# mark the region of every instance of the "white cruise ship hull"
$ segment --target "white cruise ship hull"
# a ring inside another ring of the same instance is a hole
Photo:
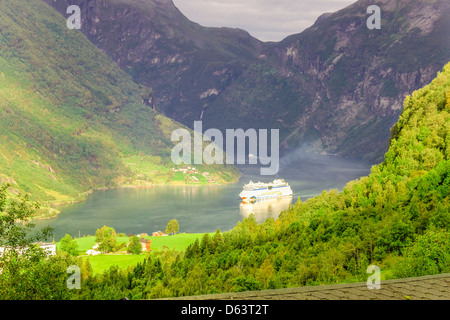
[[[289,186],[285,186],[275,187],[275,186],[270,189],[268,188],[263,188],[250,191],[244,190],[239,195],[242,201],[249,201],[265,199],[292,196],[293,194],[292,190]]]

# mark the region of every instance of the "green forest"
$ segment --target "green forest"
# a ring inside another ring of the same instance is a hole
[[[278,219],[269,219],[259,225],[252,215],[240,222],[230,231],[207,234],[183,251],[165,250],[150,253],[143,262],[125,271],[114,266],[100,275],[92,275],[89,265],[62,253],[48,259],[39,258],[37,252],[32,260],[15,256],[3,258],[0,282],[0,296],[6,299],[74,299],[146,299],[290,287],[360,281],[366,281],[368,265],[380,266],[385,278],[401,278],[450,272],[450,217],[449,213],[450,163],[450,64],[447,64],[430,84],[406,97],[403,111],[397,124],[392,128],[390,146],[383,162],[372,167],[370,175],[348,183],[342,191],[334,190],[324,191],[321,195],[303,202],[299,199],[295,205],[282,213]],[[26,230],[12,227],[11,220],[25,220],[32,208],[27,199],[20,198],[10,203],[0,196],[1,221],[0,231],[2,243],[15,244],[26,241]],[[66,289],[67,265],[79,263],[82,273],[81,290]]]

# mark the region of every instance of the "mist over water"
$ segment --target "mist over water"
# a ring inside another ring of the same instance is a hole
[[[94,235],[96,230],[104,225],[112,227],[118,232],[122,232],[126,234],[151,233],[159,230],[164,231],[167,224],[171,219],[178,219],[181,232],[195,233],[200,232],[228,231],[253,212],[258,222],[262,222],[269,217],[276,218],[282,210],[286,209],[300,197],[302,201],[319,194],[324,190],[337,189],[341,190],[347,182],[369,174],[371,164],[361,161],[344,159],[340,157],[309,153],[299,150],[280,158],[280,170],[276,176],[260,176],[260,166],[241,165],[237,166],[242,173],[242,177],[238,183],[227,185],[182,186],[155,186],[151,188],[129,189],[115,189],[95,192],[84,202],[62,208],[59,216],[50,220],[35,221],[37,229],[49,225],[54,228],[54,238],[57,242],[66,234],[76,237],[86,235]],[[250,181],[270,182],[277,178],[283,178],[290,184],[295,196],[289,199],[258,202],[254,204],[242,204],[238,196],[244,185]]]
[[[369,162],[360,160],[347,159],[332,155],[327,155],[305,152],[300,149],[286,155],[280,159],[280,170],[278,176],[287,178],[293,177],[291,184],[295,197],[299,197],[303,200],[313,197],[319,194],[324,190],[338,189],[342,190],[345,185],[350,181],[368,175],[372,166]]]

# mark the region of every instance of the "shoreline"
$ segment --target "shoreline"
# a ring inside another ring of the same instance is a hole
[[[217,186],[237,183],[242,175],[241,173],[238,178],[234,181],[229,182],[225,181],[218,183],[202,183],[190,184],[182,181],[159,183],[147,183],[139,185],[125,184],[117,186],[105,187],[100,187],[84,192],[80,194],[81,199],[73,199],[65,201],[61,201],[50,203],[43,203],[41,204],[43,208],[48,208],[48,214],[50,214],[54,211],[57,211],[57,213],[48,216],[44,214],[38,215],[36,217],[32,217],[29,221],[49,220],[57,217],[61,212],[57,207],[61,207],[73,204],[85,202],[87,199],[87,197],[97,191],[103,191],[119,189],[149,189],[153,188],[157,186],[185,186],[189,187],[210,186],[212,185]]]

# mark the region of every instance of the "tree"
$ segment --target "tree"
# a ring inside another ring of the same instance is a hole
[[[29,246],[32,242],[44,241],[52,236],[53,229],[48,226],[37,232],[31,232],[36,225],[28,221],[31,220],[30,219],[39,207],[39,203],[30,203],[27,195],[19,195],[8,200],[8,190],[11,185],[7,184],[0,188],[0,246],[4,246],[13,248]]]
[[[68,255],[47,257],[44,251],[34,242],[47,240],[52,234],[52,229],[48,227],[38,231],[33,230],[35,225],[29,222],[38,207],[37,203],[30,203],[26,195],[8,195],[8,185],[0,187],[0,245],[12,249],[4,251],[0,258],[0,267],[1,271],[0,282],[0,297],[4,300],[17,300],[21,299],[28,300],[47,300],[51,299],[60,300],[70,299],[74,294],[66,286],[67,275],[66,271],[68,266],[76,264],[75,258]],[[21,254],[17,253],[20,249]]]
[[[174,219],[170,221],[169,222],[166,228],[165,232],[168,234],[176,234],[179,230],[179,224],[177,220],[175,219]]]
[[[202,238],[201,244],[200,245],[200,249],[201,253],[206,255],[207,254],[211,253],[211,249],[212,243],[210,235],[207,233],[205,233]]]
[[[405,259],[395,266],[394,272],[394,276],[400,278],[415,277],[434,274],[446,273],[450,272],[450,234],[445,230],[429,230],[424,234],[419,236],[416,242],[411,246],[405,249]]]
[[[135,236],[133,236],[129,245],[128,244],[127,252],[133,254],[138,254],[142,253],[142,246],[139,240],[139,237]]]
[[[117,244],[116,240],[117,236],[117,235],[116,231],[111,227],[107,227],[106,225],[101,228],[102,229],[97,229],[96,233],[95,234],[96,238],[96,242],[99,243],[99,250],[102,252],[106,253],[111,252],[116,250]]]
[[[66,252],[71,255],[74,256],[78,256],[78,246],[77,241],[72,239],[72,237],[68,234],[67,234],[61,239],[60,244],[60,251]]]
[[[87,257],[82,263],[81,271],[82,281],[86,280],[88,278],[93,275],[93,270],[89,260]]]
[[[259,269],[257,275],[257,280],[264,286],[262,287],[267,287],[269,281],[272,277],[274,273],[274,269],[270,260],[271,259],[265,259]]]
[[[60,255],[37,259],[36,256],[30,257],[29,252],[25,255],[21,255],[9,260],[2,268],[2,274],[0,278],[0,296],[2,300],[64,300],[71,299],[75,292],[67,287],[67,281],[68,277],[67,270],[70,265],[76,265],[76,258],[67,255]]]

